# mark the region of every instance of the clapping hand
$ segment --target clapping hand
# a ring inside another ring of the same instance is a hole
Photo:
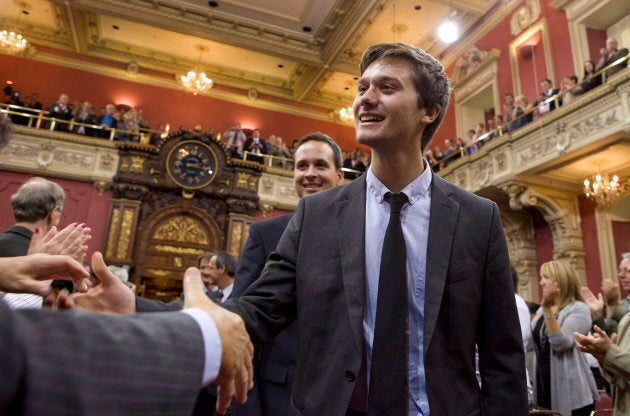
[[[592,354],[598,361],[601,367],[603,365],[604,359],[607,352],[610,348],[617,340],[617,334],[614,334],[610,337],[601,329],[596,325],[594,327],[594,335],[586,336],[576,332],[574,336],[577,348],[581,351]]]
[[[61,254],[70,256],[82,264],[88,247],[87,243],[91,238],[91,229],[84,224],[72,223],[59,232],[54,225],[45,235],[38,229],[35,230],[29,247],[28,254],[43,253],[54,255]]]
[[[597,320],[603,317],[604,311],[604,302],[602,294],[600,292],[596,297],[591,290],[587,287],[583,287],[579,290],[585,302],[589,307],[593,320]]]

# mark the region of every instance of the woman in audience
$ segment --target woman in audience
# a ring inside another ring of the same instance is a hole
[[[537,360],[536,373],[537,406],[557,411],[567,416],[588,416],[593,409],[598,396],[596,384],[584,354],[577,349],[574,339],[573,333],[588,334],[592,324],[589,307],[584,303],[580,294],[581,283],[574,268],[567,261],[552,261],[542,264],[540,271],[540,285],[542,289],[541,307],[537,312],[532,324],[533,342]]]
[[[602,84],[602,79],[601,74],[594,75],[595,71],[595,64],[590,60],[586,60],[584,63],[584,77],[583,81],[581,85],[583,92],[586,92]]]
[[[83,135],[87,135],[91,136],[94,135],[94,129],[85,125],[96,125],[96,117],[92,104],[86,101],[78,106],[74,116],[74,121],[82,125],[75,125],[73,129],[74,133]]]
[[[523,95],[518,95],[515,99],[515,107],[513,111],[512,118],[513,121],[510,130],[514,130],[523,126],[529,123],[533,120],[533,104],[529,103],[529,101],[527,97]]]

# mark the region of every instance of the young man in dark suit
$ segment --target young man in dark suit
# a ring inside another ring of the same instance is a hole
[[[372,162],[366,176],[301,200],[275,251],[269,258],[260,278],[238,299],[229,300],[225,306],[242,315],[254,342],[265,343],[296,319],[300,338],[289,415],[399,414],[420,415],[527,415],[527,398],[523,348],[511,281],[510,266],[498,208],[494,203],[467,192],[433,175],[421,156],[443,118],[451,90],[440,63],[415,46],[400,44],[380,44],[369,47],[363,55],[354,108],[357,141],[372,148]],[[390,210],[387,193],[404,194],[407,201],[398,212],[405,246],[402,276],[390,274],[382,265],[394,266],[381,255]],[[387,374],[388,363],[373,355],[375,345],[388,345],[378,334],[381,327],[403,328],[407,353],[386,356],[406,370]],[[376,308],[382,287],[398,286],[402,278],[404,292],[397,292],[397,300]],[[396,309],[403,304],[405,316],[378,324],[380,315]],[[383,385],[396,383],[392,402],[381,403]],[[479,350],[481,387],[475,376],[475,349]]]
[[[254,387],[248,394],[248,400],[244,405],[234,405],[234,413],[238,416],[264,416],[287,415],[289,407],[293,382],[293,376],[297,351],[297,324],[291,324],[281,332],[269,343],[261,347],[256,354],[255,380]],[[312,133],[301,138],[296,144],[293,178],[295,190],[300,198],[343,184],[341,149],[331,138],[321,133]],[[293,215],[289,214],[270,219],[251,223],[249,236],[238,263],[233,291],[230,298],[237,298],[255,281],[259,278],[269,254],[275,250],[282,234]]]

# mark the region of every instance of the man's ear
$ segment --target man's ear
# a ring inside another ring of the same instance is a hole
[[[337,169],[337,185],[340,185],[344,183],[344,175],[343,170],[339,169],[338,171]]]
[[[424,115],[422,117],[422,121],[428,124],[431,124],[439,115],[441,111],[442,110],[438,107],[435,107],[431,108],[423,108],[422,111],[424,111]]]

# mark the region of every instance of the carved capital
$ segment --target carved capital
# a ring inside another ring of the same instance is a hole
[[[113,185],[114,198],[137,200],[142,200],[148,192],[148,188],[145,186],[133,184],[125,183],[117,183]]]
[[[226,202],[229,208],[230,212],[240,214],[246,215],[250,215],[257,207],[257,203],[254,201],[242,199],[232,198],[228,198]]]
[[[103,195],[105,191],[106,191],[109,189],[110,185],[109,183],[105,181],[100,180],[94,182],[94,186],[97,190],[99,195]]]
[[[259,203],[259,208],[261,211],[264,217],[266,217],[268,213],[272,211],[275,207],[273,205],[264,203]]]

